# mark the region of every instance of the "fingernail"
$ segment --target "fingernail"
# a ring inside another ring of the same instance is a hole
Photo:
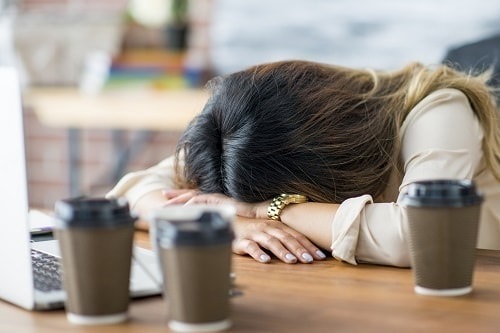
[[[302,256],[302,258],[308,262],[312,262],[314,260],[312,256],[308,253],[304,253],[300,256]]]
[[[293,254],[289,253],[288,252],[285,256],[286,261],[289,262],[295,262],[297,259]]]
[[[260,258],[260,262],[265,263],[269,262],[271,260],[270,256],[266,254],[262,254],[261,256],[260,254],[259,260]]]
[[[318,250],[315,252],[317,256],[323,259],[327,257],[326,256],[322,251]]]

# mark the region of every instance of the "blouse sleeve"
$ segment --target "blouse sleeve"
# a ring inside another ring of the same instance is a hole
[[[122,177],[119,181],[106,195],[106,197],[126,197],[132,209],[139,199],[146,194],[153,191],[171,188],[174,188],[174,156],[170,156],[156,165],[144,170],[129,173]]]
[[[374,203],[370,195],[366,195],[347,200],[340,205],[332,224],[332,255],[339,260],[351,263],[364,262],[405,267],[410,265],[406,233],[407,219],[405,209],[399,203],[408,184],[415,181],[444,178],[449,179],[473,178],[479,167],[482,156],[481,144],[483,135],[480,125],[470,106],[467,97],[460,91],[453,89],[442,89],[428,96],[411,111],[401,128],[402,148],[401,154],[404,164],[404,176],[399,188],[399,195],[396,202],[382,203]]]

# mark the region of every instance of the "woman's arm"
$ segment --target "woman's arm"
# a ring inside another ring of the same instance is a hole
[[[483,137],[481,127],[464,94],[455,89],[442,89],[428,96],[411,111],[401,129],[402,141],[402,149],[401,154],[404,165],[404,176],[399,187],[399,193],[392,194],[394,202],[374,203],[370,196],[349,199],[338,209],[333,223],[332,236],[332,250],[335,257],[354,264],[358,261],[399,266],[409,266],[409,259],[406,227],[407,223],[406,210],[399,204],[409,183],[420,180],[440,179],[472,179],[478,172],[482,154],[481,142]]]
[[[260,220],[264,221],[271,226],[281,227],[282,224],[286,225],[301,234],[305,236],[314,243],[324,249],[329,249],[331,244],[331,234],[332,222],[339,204],[331,204],[315,203],[311,202],[299,204],[292,204],[285,207],[280,214],[281,221],[268,220],[267,211],[270,202],[268,201],[255,204],[251,204],[240,202],[220,194],[199,194],[194,190],[188,196],[174,198],[168,203],[177,204],[190,204],[194,203],[215,204],[230,204],[235,206],[237,211],[237,216],[246,217],[252,220]]]
[[[106,194],[106,197],[125,197],[128,201],[132,211],[138,214],[140,218],[136,224],[137,228],[146,229],[149,227],[146,221],[148,214],[153,210],[162,207],[167,201],[163,194],[164,189],[171,189],[175,187],[174,181],[174,157],[172,156],[147,169],[129,173],[122,177],[118,183]]]
[[[149,230],[148,216],[151,212],[164,206],[166,202],[166,200],[163,194],[163,190],[154,190],[145,194],[138,199],[133,207],[134,213],[138,214],[139,219],[135,224],[137,229],[145,230]]]
[[[324,249],[330,249],[332,241],[332,223],[336,212],[339,206],[338,204],[306,203],[301,204],[296,204],[288,205],[282,212],[280,217],[282,222],[309,238],[314,243]]]

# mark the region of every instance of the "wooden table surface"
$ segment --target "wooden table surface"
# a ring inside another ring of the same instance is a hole
[[[307,333],[324,332],[441,332],[500,332],[500,251],[478,250],[474,280],[474,290],[470,295],[455,297],[440,297],[416,295],[413,290],[412,270],[373,265],[363,265],[353,266],[330,259],[320,262],[292,265],[274,261],[270,264],[261,264],[248,257],[234,255],[233,264],[237,287],[244,295],[231,299],[233,327],[227,332],[303,332]],[[130,306],[130,320],[124,324],[108,326],[80,327],[68,323],[63,310],[44,312],[30,312],[0,301],[0,332],[28,332],[47,333],[70,332],[112,332],[129,333],[168,332],[168,307],[161,297],[157,296],[133,301]],[[138,244],[148,246],[147,236],[139,235]]]
[[[24,103],[34,108],[35,113],[43,124],[50,127],[88,129],[118,129],[141,130],[164,130],[183,131],[191,119],[196,115],[200,113],[209,96],[208,91],[201,89],[176,89],[160,91],[150,90],[127,90],[107,91],[94,96],[84,95],[73,88],[33,88],[24,94]]]
[[[68,162],[69,190],[71,196],[78,196],[83,194],[80,184],[81,176],[81,130],[90,129],[99,129],[114,130],[115,137],[113,154],[117,155],[116,164],[110,171],[113,183],[118,181],[126,169],[134,151],[141,151],[144,139],[148,134],[140,136],[130,142],[122,139],[119,131],[130,130],[147,132],[152,131],[170,131],[178,133],[183,132],[191,120],[201,112],[209,97],[209,92],[204,89],[177,89],[163,90],[141,89],[121,89],[107,90],[95,95],[84,95],[74,88],[50,87],[38,87],[27,90],[22,97],[24,105],[32,107],[39,121],[45,126],[57,128],[68,129],[69,163]]]

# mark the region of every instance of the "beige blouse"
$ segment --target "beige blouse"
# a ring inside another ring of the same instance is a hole
[[[473,178],[485,198],[482,206],[478,248],[500,249],[500,184],[487,169],[483,171],[483,156],[481,145],[483,135],[482,130],[465,95],[460,91],[453,89],[442,89],[431,94],[423,100],[410,112],[401,129],[402,145],[402,156],[404,164],[404,177],[393,176],[389,185],[382,196],[375,200],[369,194],[349,199],[341,204],[332,222],[332,255],[336,258],[350,263],[365,262],[402,266],[410,266],[406,234],[406,219],[405,208],[399,205],[408,184],[414,181],[444,178],[449,179]],[[173,187],[173,157],[169,157],[158,164],[148,169],[130,173],[124,176],[108,194],[108,196],[125,196],[133,207],[142,196],[151,191]]]

